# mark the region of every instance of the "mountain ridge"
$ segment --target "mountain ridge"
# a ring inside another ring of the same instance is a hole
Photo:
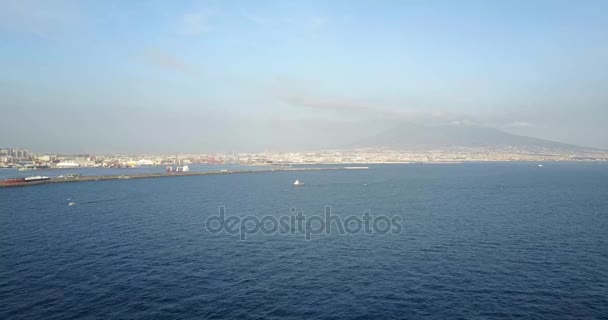
[[[412,149],[433,149],[467,147],[517,148],[522,149],[546,150],[568,152],[592,151],[599,149],[543,139],[509,133],[495,128],[479,126],[447,125],[440,125],[428,126],[410,123],[402,123],[369,137],[361,139],[351,144],[349,148],[388,148],[397,150]]]

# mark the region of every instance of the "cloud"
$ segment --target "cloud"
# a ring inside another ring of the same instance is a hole
[[[387,110],[381,110],[365,104],[353,101],[324,99],[314,98],[294,95],[281,96],[281,99],[288,104],[295,106],[303,107],[320,110],[330,110],[347,112],[368,113],[387,113]]]
[[[321,112],[322,116],[331,113],[340,118],[348,117],[353,118],[383,120],[402,120],[426,122],[448,121],[455,119],[458,115],[436,110],[423,110],[413,102],[399,101],[394,101],[380,97],[373,97],[369,98],[352,96],[336,96],[323,91],[315,83],[296,78],[284,77],[277,80],[270,93],[286,105]]]
[[[514,121],[516,122],[511,122],[503,125],[502,127],[505,128],[527,128],[534,127],[534,125],[532,123],[524,121]]]
[[[328,18],[321,16],[307,16],[305,17],[289,17],[282,19],[286,24],[301,28],[308,29],[319,29],[325,27],[329,22]]]
[[[198,76],[199,72],[194,68],[181,60],[165,52],[158,50],[151,50],[144,55],[144,60],[156,66],[166,69],[175,71],[192,76]]]
[[[532,123],[524,121],[517,121],[511,122],[507,119],[478,119],[481,117],[476,117],[476,119],[470,115],[469,118],[466,118],[458,120],[453,120],[449,122],[450,125],[463,126],[487,127],[499,129],[507,129],[505,130],[513,129],[517,129],[532,128],[536,126]]]
[[[278,93],[277,97],[284,103],[288,105],[320,112],[319,116],[324,117],[329,111],[341,119],[348,117],[354,117],[362,120],[405,121],[425,125],[442,125],[488,127],[499,129],[519,129],[536,127],[532,122],[521,120],[514,120],[516,115],[491,113],[487,114],[474,114],[450,111],[446,109],[442,110],[435,108],[427,109],[417,106],[415,102],[405,98],[386,104],[387,99],[377,98],[373,99],[351,98],[329,98],[324,94],[304,90],[296,83],[289,87],[281,87],[285,90]]]
[[[246,12],[243,11],[242,14],[245,19],[253,23],[261,26],[265,26],[269,24],[269,19],[255,14],[253,14]]]
[[[311,30],[321,29],[328,25],[330,21],[327,17],[318,15],[298,16],[291,16],[271,17],[257,14],[241,10],[241,15],[247,20],[257,25],[265,27],[271,26],[281,28],[289,27],[298,29]]]
[[[423,111],[394,107],[388,107],[371,99],[352,99],[324,98],[308,94],[287,94],[279,96],[279,99],[286,104],[316,111],[323,111],[337,113],[338,118],[351,117],[359,118],[365,120],[402,121],[412,121],[430,124],[447,123],[452,119],[461,115],[457,115],[446,112],[432,111]]]
[[[211,26],[210,21],[218,14],[214,11],[202,11],[198,12],[192,12],[184,13],[180,18],[177,28],[177,32],[182,35],[186,35],[190,36],[203,34],[208,32],[211,30]]]

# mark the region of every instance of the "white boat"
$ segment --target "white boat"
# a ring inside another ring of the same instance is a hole
[[[304,183],[298,180],[295,180],[295,182],[293,184],[294,187],[300,186],[304,186]]]
[[[536,166],[540,167],[543,167],[543,164],[539,164]]]
[[[27,177],[24,179],[26,182],[30,182],[41,181],[50,180],[50,178],[46,176],[30,176],[32,177]]]
[[[189,172],[190,170],[188,165],[181,166],[183,167],[176,166],[175,169],[171,166],[167,166],[166,168],[166,172]]]

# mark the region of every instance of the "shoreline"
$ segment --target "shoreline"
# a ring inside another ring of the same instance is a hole
[[[5,183],[4,181],[0,181],[0,188],[21,187],[49,184],[64,183],[87,182],[93,181],[116,180],[146,179],[157,178],[181,177],[192,176],[212,175],[229,174],[260,173],[288,171],[310,171],[333,170],[349,170],[343,167],[329,167],[325,168],[321,167],[309,168],[279,168],[274,169],[256,170],[237,170],[219,171],[197,172],[182,172],[160,173],[155,173],[128,175],[87,176],[83,176],[72,178],[61,178],[55,177],[48,180],[13,183]]]
[[[303,167],[281,166],[272,166],[266,169],[254,170],[239,169],[235,170],[228,170],[224,169],[220,170],[200,172],[173,172],[169,173],[165,172],[157,173],[141,173],[130,175],[125,174],[117,175],[106,175],[84,176],[69,178],[65,178],[53,177],[48,180],[27,182],[7,183],[4,181],[0,180],[0,188],[21,187],[46,184],[95,181],[110,180],[135,179],[158,178],[208,175],[227,174],[276,172],[279,171],[309,171],[332,170],[342,170],[369,169],[368,165],[389,165],[393,164],[426,165],[448,165],[452,164],[483,163],[525,163],[529,164],[546,163],[589,163],[606,164],[608,161],[567,161],[563,160],[527,161],[522,160],[518,161],[437,161],[415,162],[395,162],[373,163],[360,163],[352,164],[343,167],[344,163],[324,163],[315,165],[337,165],[330,167]],[[74,172],[79,169],[86,169],[86,167],[81,168],[74,168]],[[248,165],[252,167],[257,167],[257,165]]]

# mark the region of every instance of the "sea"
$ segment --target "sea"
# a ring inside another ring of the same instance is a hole
[[[608,319],[608,163],[547,162],[543,163],[492,163],[370,165],[368,170],[286,171],[242,173],[148,179],[130,179],[43,185],[0,189],[0,319],[440,319]],[[220,214],[220,206],[227,216],[244,217],[287,216],[295,210],[309,216],[322,216],[326,207],[339,217],[359,216],[367,212],[377,216],[400,217],[402,229],[397,233],[321,233],[307,239],[301,232],[248,234],[246,240],[227,232],[209,232],[207,218]],[[306,184],[300,188],[291,186],[296,178]]]

